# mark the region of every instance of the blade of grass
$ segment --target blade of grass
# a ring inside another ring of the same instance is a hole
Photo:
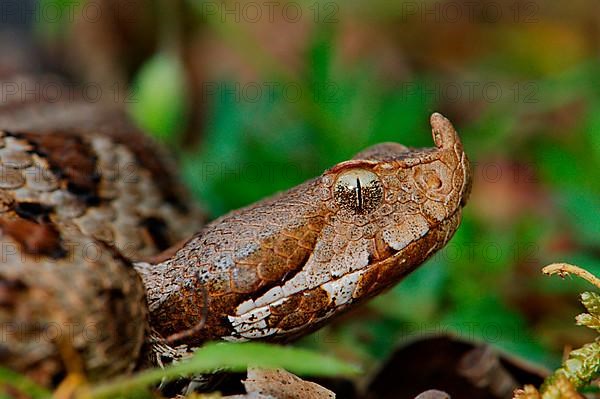
[[[359,369],[355,366],[347,364],[339,360],[305,349],[272,345],[261,343],[212,343],[198,349],[191,359],[162,369],[153,369],[141,372],[131,377],[117,379],[117,380],[92,387],[86,397],[94,399],[117,397],[121,394],[138,390],[166,379],[172,379],[191,374],[209,373],[218,370],[227,370],[237,372],[244,372],[249,365],[267,368],[282,368],[299,375],[326,376],[347,376],[359,373]]]
[[[26,377],[20,374],[8,369],[0,367],[0,391],[5,386],[10,386],[34,399],[51,398],[51,393],[49,391],[30,380]]]

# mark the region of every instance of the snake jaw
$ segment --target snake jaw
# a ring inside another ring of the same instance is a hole
[[[316,330],[330,319],[339,315],[390,288],[411,272],[440,248],[446,244],[458,226],[460,219],[460,212],[456,212],[443,222],[443,228],[429,229],[424,235],[409,242],[400,250],[395,250],[387,257],[374,262],[369,261],[346,274],[334,276],[330,279],[303,291],[289,291],[292,286],[273,289],[256,301],[248,300],[238,306],[236,314],[228,317],[232,327],[232,334],[223,338],[228,341],[246,341],[256,339],[265,339],[288,342]],[[271,296],[274,290],[278,296]],[[285,313],[282,317],[281,310]]]

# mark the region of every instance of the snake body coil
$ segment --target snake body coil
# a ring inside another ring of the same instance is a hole
[[[431,118],[435,148],[411,149],[395,143],[378,144],[329,169],[320,176],[297,187],[221,217],[205,226],[201,213],[191,204],[173,179],[170,163],[156,160],[160,150],[129,128],[109,129],[60,122],[58,115],[50,131],[30,120],[24,127],[0,114],[0,122],[11,129],[0,132],[0,239],[2,259],[0,270],[0,362],[46,385],[54,385],[68,372],[83,372],[92,379],[111,377],[142,365],[149,352],[159,353],[166,343],[190,348],[214,339],[288,341],[313,331],[333,317],[392,286],[448,242],[458,226],[470,184],[469,165],[458,136],[448,120],[436,113]]]

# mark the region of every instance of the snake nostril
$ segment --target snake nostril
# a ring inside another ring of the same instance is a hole
[[[429,189],[438,189],[442,186],[442,182],[441,180],[435,172],[431,171],[425,176],[425,181]]]

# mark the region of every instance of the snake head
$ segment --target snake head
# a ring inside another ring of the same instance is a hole
[[[331,318],[394,285],[449,241],[460,222],[461,211],[470,190],[470,175],[469,164],[456,131],[447,119],[436,113],[430,117],[435,148],[413,149],[394,143],[379,144],[362,151],[351,160],[343,162],[324,172],[322,176],[249,210],[252,214],[269,207],[271,223],[285,218],[285,228],[278,231],[279,238],[267,246],[282,255],[287,267],[293,266],[293,271],[282,274],[274,286],[263,294],[246,301],[236,308],[236,314],[228,317],[235,331],[231,338],[266,338],[281,337],[285,340],[293,339],[317,328]],[[263,256],[259,269],[269,262],[275,270],[275,256]],[[303,237],[299,242],[289,237]]]
[[[324,297],[323,303],[328,301],[326,315],[338,312],[375,295],[395,284],[448,242],[458,227],[462,208],[468,198],[471,182],[469,163],[458,135],[450,122],[440,114],[434,113],[430,120],[435,148],[414,149],[395,143],[379,144],[362,151],[351,160],[338,164],[323,174],[319,184],[322,198],[327,198],[328,216],[312,253],[303,270],[309,282],[307,286],[314,290],[312,295]],[[327,294],[314,294],[320,290]]]
[[[439,114],[432,114],[431,123],[435,148],[413,149],[394,143],[378,144],[331,168],[318,177],[287,191],[221,217],[207,226],[204,232],[193,239],[163,269],[155,267],[151,278],[146,278],[147,285],[158,287],[148,291],[155,325],[164,336],[204,323],[206,327],[195,333],[191,345],[210,339],[244,340],[253,339],[288,341],[311,332],[332,318],[394,285],[447,243],[458,227],[462,208],[468,196],[470,184],[469,164],[458,135],[448,120]],[[165,295],[164,286],[180,286],[169,281],[159,285],[154,282],[178,267],[185,271],[186,278],[180,281],[196,281],[205,288],[207,300],[197,297],[198,288],[191,287],[185,295],[181,289],[172,289],[172,295]],[[205,318],[191,318],[189,309],[201,308],[199,301],[207,304]],[[196,259],[200,262],[191,268],[185,265]]]

